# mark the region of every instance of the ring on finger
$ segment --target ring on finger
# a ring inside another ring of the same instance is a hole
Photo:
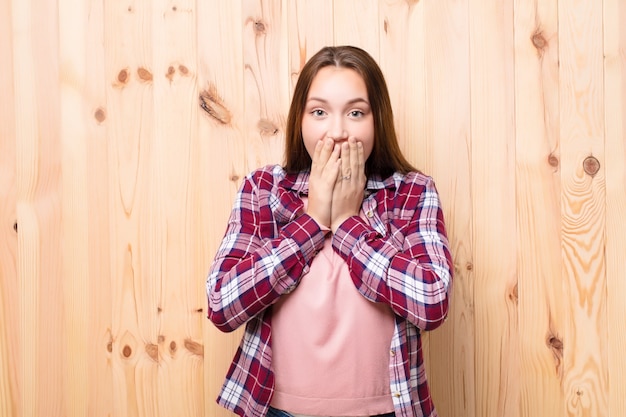
[[[345,175],[347,176],[343,176],[342,179],[343,180],[350,180],[351,176],[352,175]]]

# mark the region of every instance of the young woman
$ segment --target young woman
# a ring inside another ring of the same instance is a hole
[[[439,197],[432,179],[413,168],[401,154],[394,128],[390,99],[382,72],[370,55],[355,46],[324,47],[304,65],[297,83],[288,116],[285,166],[266,166],[247,175],[238,194],[222,242],[208,276],[209,319],[222,331],[229,332],[245,324],[245,333],[217,402],[241,416],[436,416],[427,384],[421,350],[420,331],[437,328],[446,318],[453,267]]]

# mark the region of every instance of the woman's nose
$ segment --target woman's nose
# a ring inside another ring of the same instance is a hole
[[[343,140],[348,137],[348,133],[345,128],[343,121],[341,117],[335,117],[331,122],[328,132],[328,136],[336,141]]]

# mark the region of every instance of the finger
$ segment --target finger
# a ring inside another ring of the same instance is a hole
[[[312,159],[312,166],[314,167],[318,164],[320,160],[320,156],[324,145],[324,142],[321,140],[317,142],[315,147],[314,152]]]
[[[343,181],[350,181],[353,171],[353,160],[349,142],[345,142],[341,144],[342,148],[341,152],[342,156],[341,173]]]
[[[362,171],[361,163],[362,155],[359,158],[359,146],[361,143],[357,141],[353,136],[349,140],[350,153],[351,157],[351,172],[355,175],[359,175]]]
[[[359,140],[357,143],[357,154],[358,168],[358,172],[363,175],[364,179],[365,177],[365,165],[366,161],[365,160],[363,143]]]
[[[325,139],[320,142],[322,142],[322,146],[320,150],[319,162],[323,165],[325,165],[329,160],[333,154],[334,150],[335,152],[334,146],[334,142],[332,139],[326,138]]]
[[[341,146],[338,144],[334,144],[333,151],[329,158],[327,163],[326,170],[331,177],[337,182],[341,180],[342,175],[342,171],[343,159],[341,155]]]

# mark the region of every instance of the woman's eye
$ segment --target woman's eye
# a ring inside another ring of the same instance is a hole
[[[362,117],[364,114],[364,112],[359,110],[354,110],[349,113],[349,115],[352,117],[356,117],[354,118]]]
[[[325,112],[323,110],[319,109],[316,109],[312,111],[311,114],[317,117],[320,117],[325,115]]]

